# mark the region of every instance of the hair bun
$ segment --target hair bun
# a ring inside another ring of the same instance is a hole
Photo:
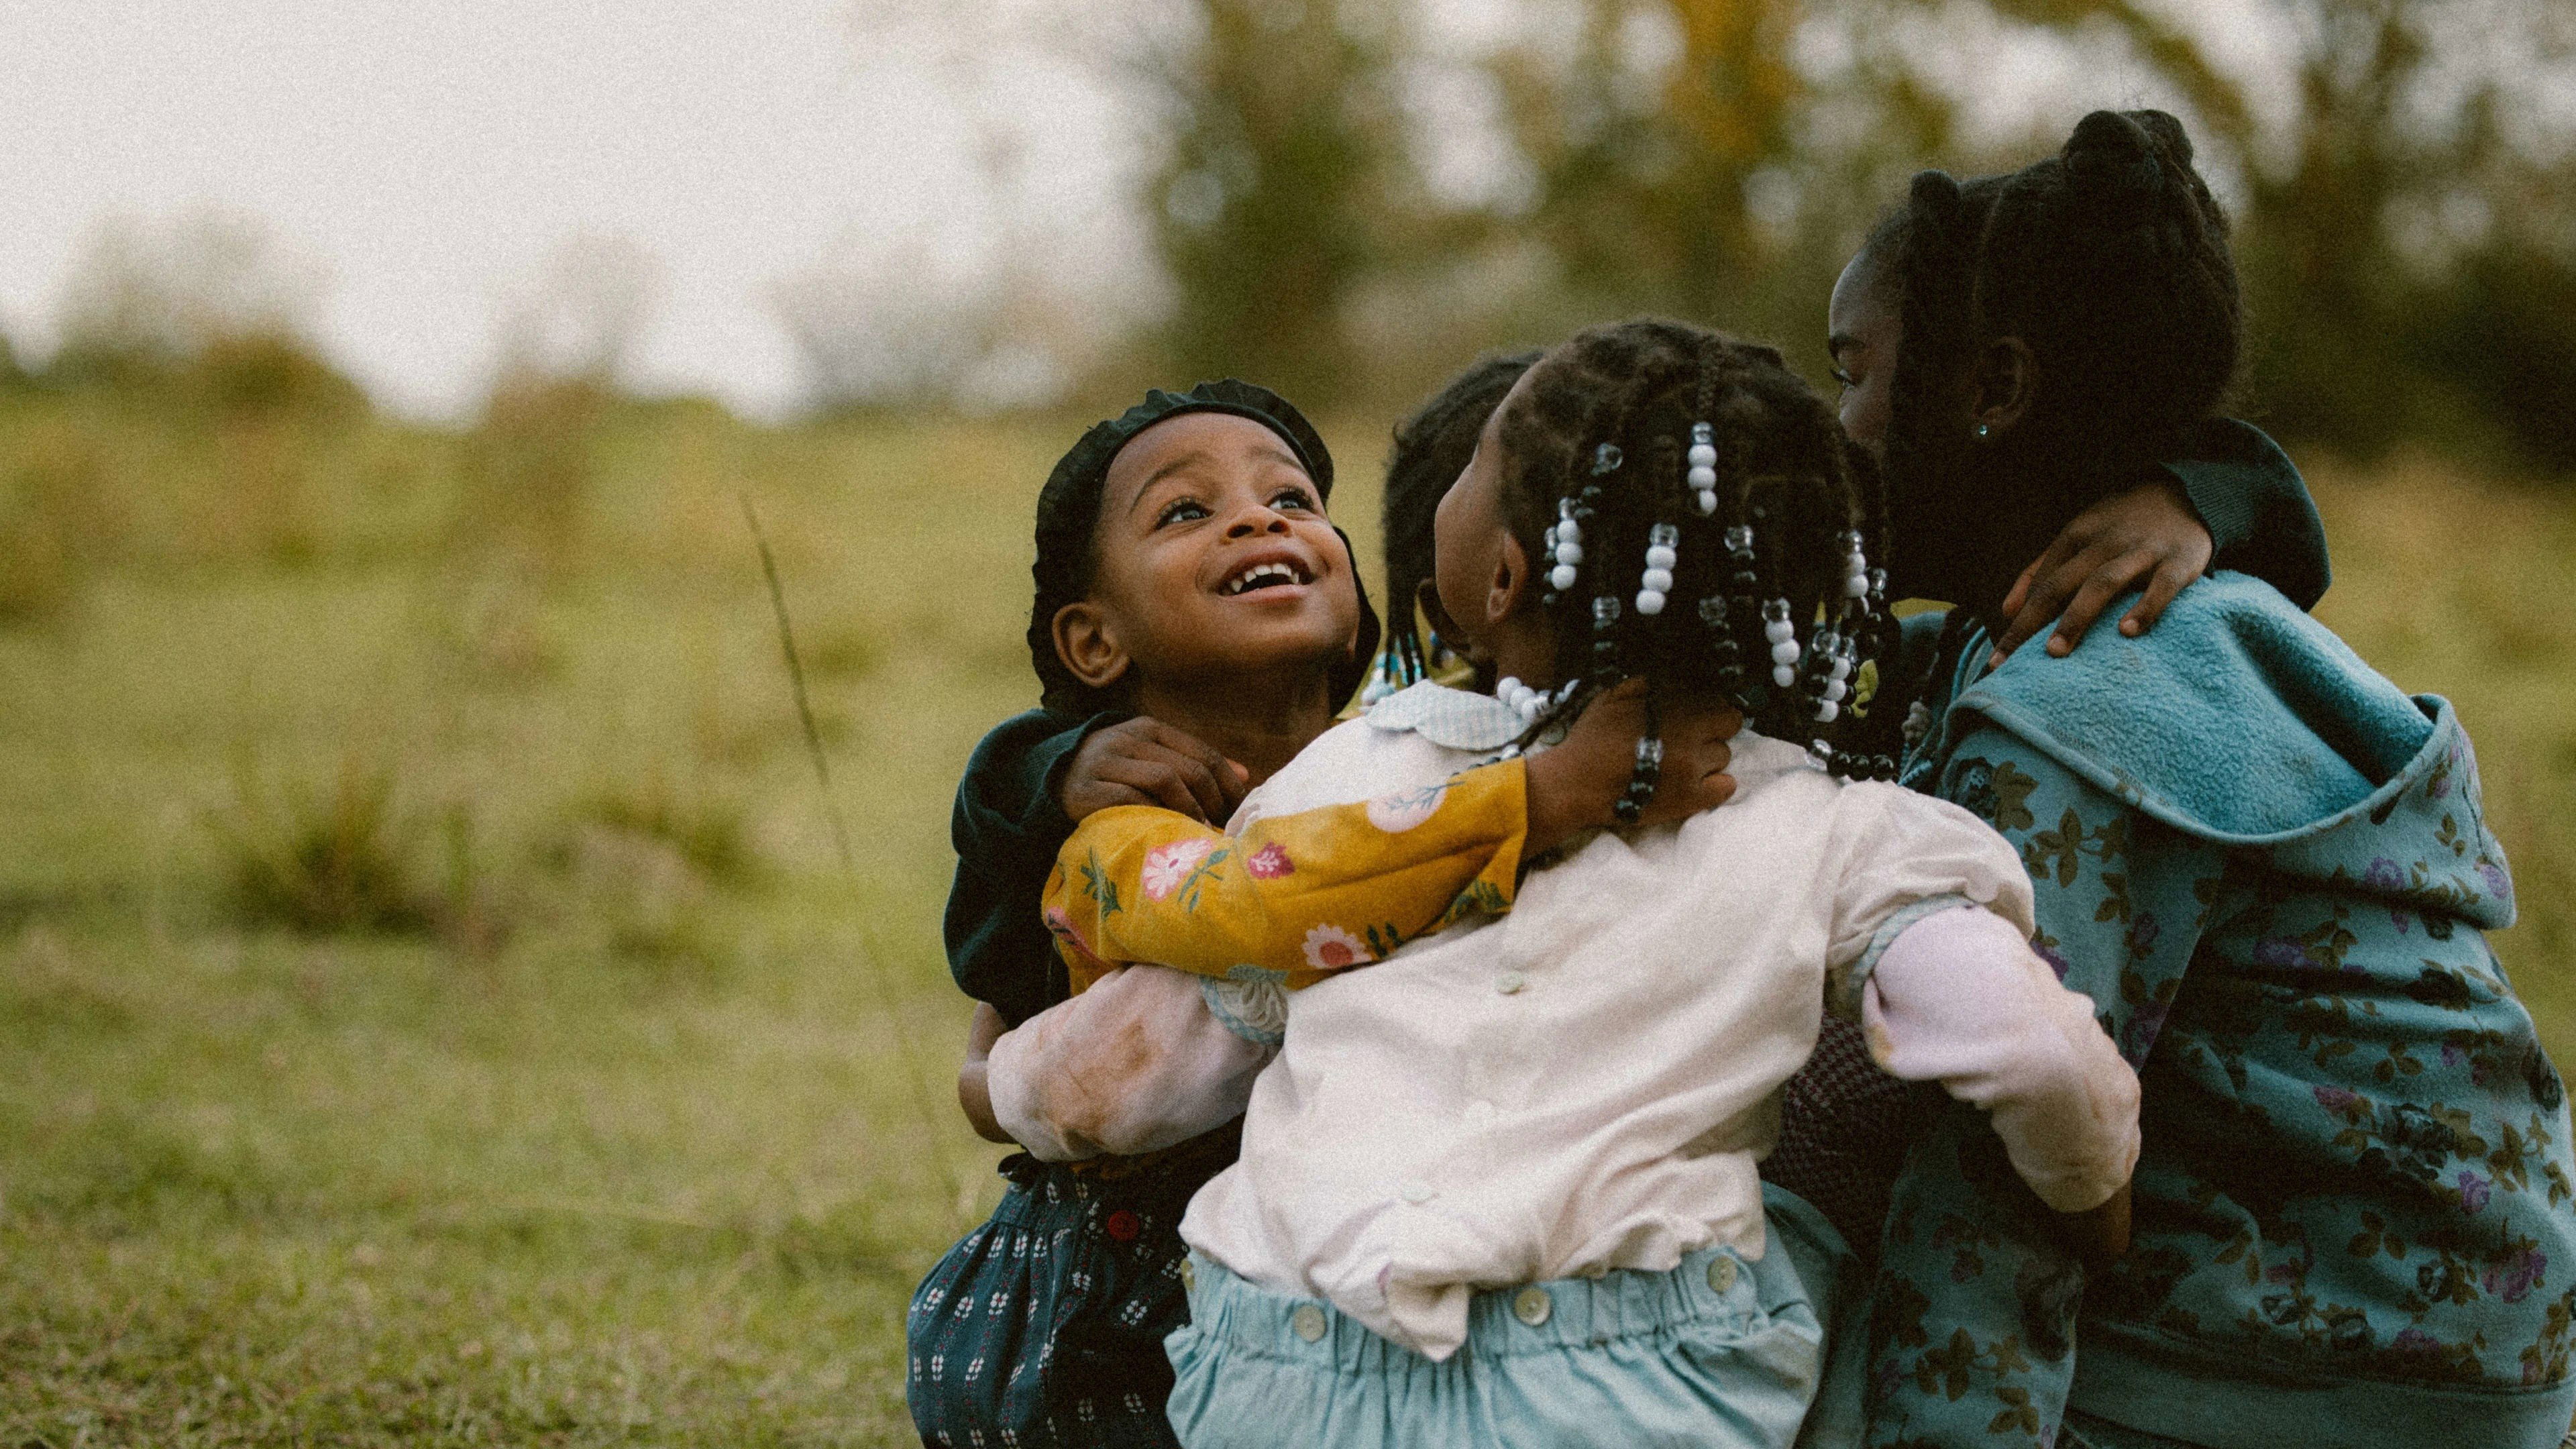
[[[1916,173],[1910,182],[1908,211],[1916,218],[1946,235],[1951,231],[1962,209],[1962,192],[1959,182],[1946,171],[1934,169]]]
[[[2141,224],[2153,216],[2166,177],[2156,141],[2144,119],[2155,118],[2180,136],[2179,122],[2161,112],[2122,113],[2096,110],[2082,119],[2060,153],[2079,206],[2105,226],[2118,228]],[[2190,150],[2186,139],[2178,163],[2188,166]]]

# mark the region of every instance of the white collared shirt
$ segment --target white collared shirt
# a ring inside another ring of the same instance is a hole
[[[2010,845],[1963,809],[1892,785],[1835,781],[1798,748],[1746,732],[1734,741],[1735,799],[1680,826],[1598,835],[1527,879],[1509,916],[1417,940],[1385,961],[1290,996],[1284,1049],[1253,1083],[1240,1160],[1197,1194],[1181,1228],[1190,1245],[1243,1276],[1284,1291],[1325,1297],[1378,1333],[1438,1359],[1462,1344],[1471,1290],[1623,1268],[1662,1272],[1712,1242],[1758,1258],[1765,1243],[1757,1165],[1776,1137],[1778,1091],[1812,1050],[1830,979],[1845,1010],[1858,1010],[1858,977],[1905,906],[1963,896],[2030,930],[2031,887]],[[1483,760],[1514,733],[1508,710],[1489,698],[1423,684],[1330,731],[1247,799],[1232,824],[1431,785]]]

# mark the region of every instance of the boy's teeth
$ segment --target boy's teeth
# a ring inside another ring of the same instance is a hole
[[[1238,595],[1257,585],[1274,580],[1292,584],[1299,581],[1295,570],[1283,564],[1266,563],[1249,568],[1228,581],[1222,592],[1230,596]]]

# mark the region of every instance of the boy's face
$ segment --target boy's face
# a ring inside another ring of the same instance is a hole
[[[1102,686],[1134,672],[1163,685],[1264,670],[1332,667],[1355,649],[1361,615],[1349,554],[1325,516],[1319,491],[1287,445],[1267,426],[1229,413],[1179,414],[1143,431],[1119,452],[1107,471],[1095,544],[1099,561],[1091,598],[1058,614],[1057,646],[1077,675]]]

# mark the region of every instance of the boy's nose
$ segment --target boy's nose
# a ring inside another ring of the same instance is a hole
[[[1286,533],[1289,529],[1289,519],[1276,510],[1264,505],[1251,509],[1236,518],[1228,529],[1227,536],[1238,538],[1264,533]]]

